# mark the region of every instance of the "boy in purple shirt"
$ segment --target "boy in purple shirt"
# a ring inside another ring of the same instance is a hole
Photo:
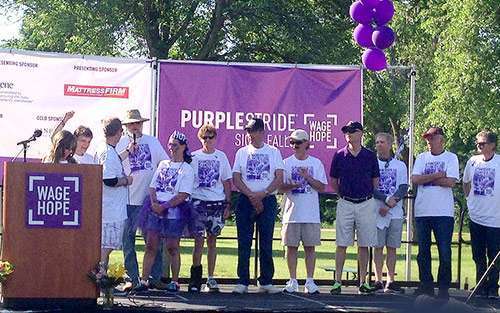
[[[360,285],[358,290],[359,294],[369,294],[375,290],[366,281],[368,258],[368,247],[374,246],[377,237],[376,224],[376,203],[373,197],[374,189],[378,188],[379,176],[379,167],[375,153],[367,149],[361,145],[363,130],[361,123],[351,121],[341,129],[347,142],[347,146],[337,151],[333,156],[330,173],[332,188],[339,195],[336,218],[336,280],[330,292],[336,294],[341,294],[341,278],[346,255],[346,248],[354,244],[354,232],[357,232],[359,272]]]

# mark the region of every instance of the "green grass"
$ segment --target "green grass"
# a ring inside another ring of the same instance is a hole
[[[219,239],[217,244],[218,248],[218,257],[215,273],[215,277],[236,278],[237,258],[237,241],[233,239]],[[335,246],[335,242],[322,242],[322,245],[316,248],[317,256],[315,278],[320,279],[332,279],[332,273],[324,271],[321,267],[334,266]],[[464,244],[462,247],[462,287],[466,276],[470,287],[475,285],[475,266],[472,258],[470,245]],[[275,268],[275,273],[274,278],[288,278],[288,271],[283,247],[280,241],[274,241],[273,246],[273,252]],[[181,277],[189,277],[189,270],[191,263],[191,255],[193,244],[193,239],[183,239],[181,242]],[[397,280],[404,280],[405,276],[405,263],[406,245],[402,243],[402,247],[398,251],[398,261],[396,265]],[[355,247],[348,247],[345,267],[356,268],[357,251]],[[416,256],[418,252],[418,246],[412,246],[411,280],[418,281],[418,269],[416,260]],[[458,246],[452,246],[452,280],[456,282],[457,276]],[[438,253],[437,249],[434,245],[431,250],[433,271],[434,278],[437,279],[438,257]],[[303,260],[303,249],[299,248],[298,278],[305,278],[305,266]],[[334,227],[324,227],[322,230],[322,239],[331,239],[335,238],[335,231]],[[226,226],[223,230],[221,236],[228,237],[236,237],[236,226]],[[137,241],[138,260],[141,267],[144,251],[144,243],[142,239]],[[111,255],[111,262],[123,262],[123,255],[121,251],[114,251]],[[276,225],[274,235],[275,239],[280,237],[280,225]],[[253,251],[250,263],[250,269],[251,277],[253,277],[253,255]],[[206,277],[206,253],[203,259],[204,273]],[[464,233],[464,239],[469,240],[469,233]],[[452,241],[457,241],[458,235],[456,232]],[[406,233],[403,233],[403,238],[406,238]]]

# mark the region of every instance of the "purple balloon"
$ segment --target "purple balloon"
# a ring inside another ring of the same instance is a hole
[[[377,48],[370,48],[365,50],[362,56],[362,61],[364,65],[368,70],[375,71],[379,71],[383,70],[387,67],[387,63],[385,57],[385,55],[383,51]]]
[[[391,0],[381,0],[378,5],[374,8],[375,12],[374,13],[374,17],[375,21],[378,26],[382,26],[386,24],[391,20],[394,15],[394,11],[395,11],[393,3]]]
[[[364,5],[358,0],[353,3],[350,7],[350,15],[353,20],[359,23],[364,24],[370,24],[372,20],[373,16],[373,10]]]
[[[370,25],[366,25],[360,24],[354,29],[353,34],[354,40],[362,47],[367,47],[365,48],[373,47],[374,45],[372,41],[372,37],[373,29]]]
[[[377,6],[380,1],[381,0],[360,0],[363,4],[369,8],[373,9],[374,8]]]
[[[395,35],[393,31],[390,27],[386,26],[379,26],[373,31],[371,39],[373,43],[377,48],[381,49],[385,49],[391,46],[393,43],[395,39]]]

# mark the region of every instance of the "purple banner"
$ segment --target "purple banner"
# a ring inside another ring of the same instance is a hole
[[[27,173],[26,178],[26,227],[33,227],[58,228],[81,228],[82,196],[81,175],[71,174],[37,173]]]
[[[351,68],[337,69],[298,68],[265,66],[208,64],[169,62],[160,62],[158,134],[160,141],[165,147],[169,136],[175,129],[185,133],[189,139],[189,146],[192,151],[198,149],[201,145],[197,138],[198,128],[207,123],[213,124],[218,130],[218,141],[217,148],[225,152],[232,164],[237,149],[249,143],[244,130],[244,125],[254,116],[262,118],[265,123],[267,134],[267,143],[279,148],[284,159],[294,153],[287,138],[294,129],[303,128],[310,134],[311,142],[310,154],[321,159],[328,172],[333,152],[345,145],[345,140],[340,128],[351,120],[362,121],[362,74],[360,69]]]

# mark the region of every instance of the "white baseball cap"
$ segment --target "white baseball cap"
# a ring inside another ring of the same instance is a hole
[[[299,129],[297,129],[293,131],[290,136],[291,139],[302,141],[307,141],[309,140],[309,136],[308,134],[305,130]]]

